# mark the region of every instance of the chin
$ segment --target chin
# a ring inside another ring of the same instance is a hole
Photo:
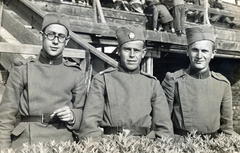
[[[203,67],[195,66],[196,69],[201,70],[205,69],[207,67]]]
[[[139,67],[133,66],[127,66],[127,69],[130,70],[135,70]]]

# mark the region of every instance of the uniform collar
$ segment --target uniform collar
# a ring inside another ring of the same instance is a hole
[[[39,58],[39,61],[44,64],[56,65],[60,65],[63,61],[63,55],[62,54],[56,57],[52,58],[49,57],[51,56],[49,56],[42,50],[41,50]]]
[[[187,70],[186,69],[186,73],[193,77],[197,79],[204,79],[209,77],[210,75],[210,71],[208,67],[205,71],[202,72],[199,72],[199,71],[195,69],[190,66],[189,66]]]
[[[131,71],[121,66],[119,66],[118,69],[119,72],[122,72],[130,74],[139,74],[140,70],[139,66],[137,69]]]

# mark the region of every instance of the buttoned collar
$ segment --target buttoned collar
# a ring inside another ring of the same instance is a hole
[[[56,65],[60,65],[63,61],[63,55],[62,54],[56,57],[52,58],[46,54],[43,50],[41,50],[39,58],[39,61],[44,64]]]
[[[193,77],[197,79],[204,79],[209,77],[210,75],[210,71],[208,67],[205,71],[201,72],[197,71],[199,70],[192,68],[190,65],[186,71],[186,73]]]

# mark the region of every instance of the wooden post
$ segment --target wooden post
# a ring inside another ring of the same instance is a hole
[[[208,7],[209,3],[208,5],[208,0],[204,0],[204,24],[206,24],[211,25],[209,20],[208,13]]]
[[[141,69],[141,70],[151,75],[153,75],[153,58],[151,57],[146,57],[142,60]]]
[[[96,23],[97,23],[97,9],[96,0],[93,0],[93,22]]]
[[[94,0],[96,4],[97,8],[98,14],[100,17],[101,23],[106,23],[106,22],[102,9],[101,5],[99,0]]]
[[[153,75],[153,58],[151,57],[147,57],[147,73],[151,75]]]
[[[0,0],[0,27],[2,27],[2,19],[3,5],[3,0]],[[0,34],[0,42],[2,42],[2,36]]]

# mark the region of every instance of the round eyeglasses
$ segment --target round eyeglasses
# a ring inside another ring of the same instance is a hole
[[[59,43],[63,43],[64,41],[68,39],[65,35],[61,34],[56,35],[53,33],[47,33],[47,34],[43,32],[40,32],[47,37],[49,41],[50,40],[53,41],[57,36],[57,39]]]

